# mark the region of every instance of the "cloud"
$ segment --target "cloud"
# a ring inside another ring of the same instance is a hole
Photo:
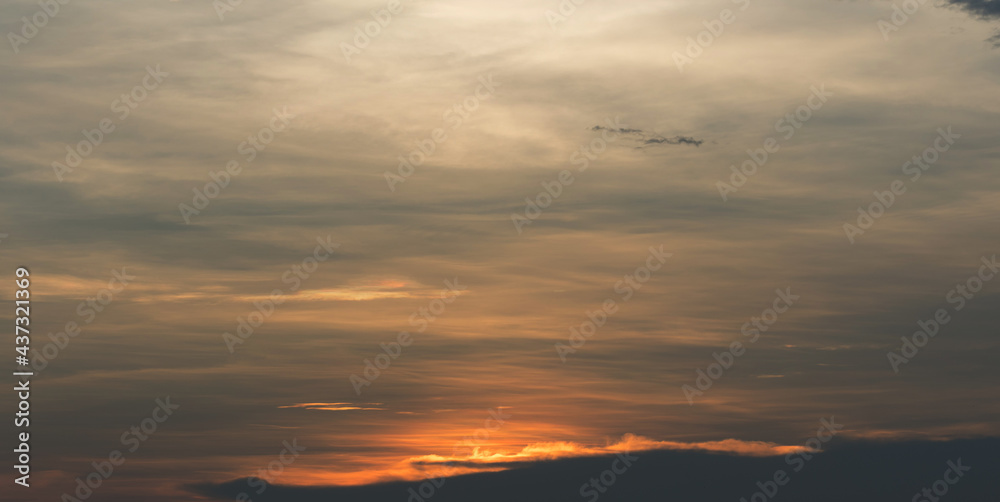
[[[633,140],[638,141],[643,145],[665,144],[672,145],[692,145],[698,147],[705,141],[686,136],[677,136],[670,138],[657,134],[649,133],[641,129],[629,128],[611,128],[597,125],[592,128],[593,131],[606,131],[618,133],[629,136]]]
[[[982,18],[996,18],[1000,17],[1000,0],[947,0],[949,4],[956,6],[968,11],[973,14]]]
[[[651,138],[645,140],[645,144],[672,144],[670,145],[689,144],[697,147],[704,143],[704,140],[699,140],[692,137],[682,136],[677,136],[670,138],[660,136]]]
[[[760,457],[777,456],[806,451],[807,448],[799,446],[784,446],[766,442],[730,439],[697,443],[689,443],[669,441],[659,441],[631,434],[627,434],[618,441],[604,446],[593,446],[570,442],[542,442],[526,446],[517,451],[491,451],[485,448],[472,448],[470,455],[454,455],[450,456],[432,455],[419,456],[409,460],[410,464],[417,467],[436,466],[452,468],[454,473],[472,472],[478,470],[492,470],[515,467],[527,463],[577,457],[590,457],[618,453],[654,451],[659,450],[698,451]]]
[[[588,3],[554,37],[537,2],[414,2],[350,65],[337,49],[370,20],[371,2],[245,2],[222,23],[205,2],[97,1],[68,4],[17,56],[7,48],[0,74],[0,229],[11,235],[0,244],[7,266],[30,265],[42,314],[32,319],[42,350],[71,321],[82,322],[76,307],[106,286],[111,270],[135,266],[137,278],[43,372],[48,391],[34,403],[50,412],[37,431],[54,446],[39,469],[39,487],[48,475],[54,493],[33,490],[26,500],[57,499],[91,460],[105,454],[155,393],[178,395],[185,417],[167,425],[100,493],[126,500],[165,498],[178,479],[217,482],[266,465],[293,433],[311,448],[280,481],[295,484],[314,474],[322,483],[359,482],[365,471],[415,473],[414,458],[442,452],[483,424],[484,410],[504,404],[525,411],[480,449],[481,455],[503,452],[486,470],[558,453],[561,439],[581,453],[627,431],[703,445],[729,437],[792,445],[820,411],[849,415],[855,428],[881,437],[997,435],[995,403],[1000,381],[996,282],[990,284],[897,378],[883,357],[944,303],[943,295],[996,247],[996,65],[978,30],[931,38],[915,25],[900,31],[898,43],[877,44],[874,7],[862,2],[763,2],[680,76],[669,56],[703,28],[704,12],[677,1]],[[803,300],[738,361],[738,368],[690,408],[680,391],[768,302],[777,286],[803,289]],[[621,143],[564,191],[521,237],[508,221],[570,157],[603,117],[629,117]],[[844,240],[843,226],[947,123],[964,135],[961,140],[852,247]],[[820,77],[838,95],[775,153],[734,199],[724,205],[713,187],[774,131],[774,121],[796,109]],[[677,261],[656,274],[564,365],[552,348],[615,292],[615,283],[641,265],[649,245],[668,244]],[[133,87],[151,63],[172,74],[62,184],[49,167],[110,112],[110,102]],[[477,77],[492,71],[503,84],[497,97],[470,114],[394,194],[381,177],[442,122],[442,113],[473,91]],[[237,157],[237,147],[284,105],[300,115],[188,226],[176,210]],[[277,287],[288,298],[233,356],[220,339]],[[333,233],[345,245],[293,293],[281,273],[310,254],[316,236]],[[403,329],[415,340],[359,399],[349,381]],[[471,289],[419,333],[410,317],[438,294],[441,280],[458,275]],[[0,16],[15,33],[38,8],[35,2],[2,2]],[[926,21],[948,26],[956,12],[928,8]],[[697,451],[655,450],[663,454],[702,456]],[[406,280],[406,288],[376,282],[384,278]],[[343,409],[385,407],[387,413]]]
[[[987,42],[991,43],[994,47],[1000,48],[1000,30],[997,30],[994,35],[987,39]]]
[[[594,480],[613,481],[604,486],[599,500],[607,502],[652,502],[667,499],[679,502],[748,499],[761,489],[757,483],[769,484],[780,470],[791,482],[777,487],[777,500],[850,500],[858,502],[882,502],[886,500],[908,500],[922,488],[932,486],[949,467],[949,461],[973,468],[951,485],[949,495],[960,501],[990,501],[1000,487],[992,474],[1000,468],[1000,459],[995,455],[1000,439],[990,438],[937,442],[910,442],[894,443],[833,440],[826,452],[795,454],[787,456],[746,456],[696,450],[660,450],[620,453],[628,456],[600,455],[537,461],[503,471],[469,474],[420,483],[397,482],[348,487],[294,486],[268,485],[262,492],[252,491],[246,478],[218,484],[197,484],[186,487],[193,493],[232,501],[240,493],[256,493],[254,501],[310,502],[323,500],[381,502],[405,500],[414,493],[437,502],[457,502],[461,501],[496,502],[508,500],[531,502],[580,500],[581,488]]]
[[[352,410],[371,411],[386,410],[379,407],[383,403],[369,403],[359,404],[340,402],[338,403],[301,403],[292,405],[278,406],[279,409],[299,408],[308,410],[331,411],[348,411]]]

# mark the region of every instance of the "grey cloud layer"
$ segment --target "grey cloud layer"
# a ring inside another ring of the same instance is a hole
[[[43,463],[56,498],[91,461],[105,454],[156,395],[171,394],[186,407],[119,478],[126,501],[146,482],[215,481],[245,474],[293,431],[317,453],[392,455],[400,445],[356,440],[460,418],[474,425],[483,410],[517,400],[524,423],[560,425],[590,441],[626,433],[690,440],[739,439],[795,442],[820,413],[842,414],[861,431],[892,433],[924,428],[936,434],[996,433],[997,393],[996,284],[991,283],[899,377],[890,372],[884,355],[942,304],[945,292],[972,273],[981,256],[1000,252],[996,237],[997,53],[980,46],[987,23],[972,24],[969,33],[944,35],[948,9],[921,11],[934,33],[907,25],[884,44],[874,23],[887,6],[847,2],[757,4],[680,77],[668,57],[725,5],[588,1],[555,33],[538,2],[413,2],[349,65],[338,50],[382,3],[245,2],[221,22],[207,2],[71,2],[18,53],[0,51],[0,234],[0,262],[6,271],[25,262],[39,275],[38,329],[42,338],[78,317],[75,309],[116,267],[133,266],[139,279],[65,350],[43,377],[49,390],[38,395]],[[344,245],[306,284],[313,290],[336,289],[387,279],[426,289],[457,275],[472,288],[371,387],[365,401],[388,403],[386,412],[329,412],[278,408],[295,403],[356,401],[347,379],[427,301],[413,298],[358,302],[291,300],[233,356],[219,337],[252,308],[249,298],[282,286],[281,272],[307,255],[314,237],[329,233]],[[772,298],[775,287],[802,291],[803,299],[707,395],[711,400],[690,408],[679,391]],[[648,246],[662,244],[675,256],[572,360],[562,365],[552,348],[643,261]],[[852,247],[841,229],[920,152],[948,124],[964,137]],[[599,135],[602,119],[621,115],[629,141],[610,147],[519,237],[508,216],[571,162],[572,153]],[[479,76],[493,73],[502,84],[495,100],[481,104],[395,194],[387,191],[381,174],[443,122],[442,113],[474,91]],[[837,94],[725,204],[714,188],[797,107],[822,83]],[[156,63],[171,74],[63,183],[50,166],[111,112],[110,105]],[[231,159],[244,159],[236,148],[285,105],[298,117],[188,226],[177,209]],[[4,35],[38,9],[32,1],[0,6]],[[997,2],[955,2],[972,14],[996,18]],[[82,293],[55,281],[82,280]],[[192,470],[218,477],[190,480]],[[570,416],[554,400],[574,406]]]
[[[996,0],[948,0],[949,4],[958,6],[976,15],[986,18],[993,18],[1000,17],[1000,3]]]

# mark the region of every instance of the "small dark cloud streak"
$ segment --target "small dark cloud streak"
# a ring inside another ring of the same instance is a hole
[[[592,131],[608,131],[631,136],[645,145],[665,144],[672,145],[691,145],[698,147],[705,141],[689,136],[677,136],[670,138],[657,134],[651,134],[641,129],[625,128],[612,128],[601,126],[593,126]]]

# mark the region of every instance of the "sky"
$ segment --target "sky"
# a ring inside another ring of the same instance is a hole
[[[16,1],[0,4],[0,266],[13,282],[17,266],[31,272],[31,488],[3,489],[2,500],[237,500],[226,483],[256,477],[290,488],[359,486],[461,475],[496,476],[524,465],[549,468],[637,451],[743,461],[813,452],[820,420],[835,420],[837,441],[890,445],[989,440],[999,435],[997,315],[997,125],[1000,114],[1000,1],[905,2],[808,0],[644,1],[200,1]],[[85,498],[73,490],[115,451],[125,460]],[[928,487],[946,461],[927,446]],[[570,475],[564,500],[585,499]],[[0,396],[6,411],[19,406],[10,390]],[[16,427],[7,426],[3,444],[15,447]],[[902,501],[921,486],[897,486]]]

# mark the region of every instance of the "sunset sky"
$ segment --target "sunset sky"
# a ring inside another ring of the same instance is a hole
[[[13,270],[25,265],[32,277],[32,487],[4,487],[0,500],[60,500],[115,449],[127,459],[89,501],[207,501],[206,487],[259,475],[275,485],[342,486],[499,471],[525,464],[657,449],[766,457],[806,451],[823,418],[835,417],[844,440],[963,440],[1000,436],[997,260],[1000,51],[1000,1],[887,1],[779,0],[671,1],[442,1],[68,0],[53,15],[33,0],[0,4],[0,187],[0,268],[10,281],[0,297],[13,300]],[[177,408],[131,453],[124,436],[167,397]],[[913,354],[903,343],[937,316],[938,331]],[[268,469],[293,442],[303,448],[278,472]],[[921,486],[900,486],[898,500],[909,500]],[[17,395],[7,390],[0,401],[13,414]],[[571,482],[563,500],[585,500]],[[3,446],[13,445],[14,428],[7,426]],[[933,473],[949,459],[931,457]]]

